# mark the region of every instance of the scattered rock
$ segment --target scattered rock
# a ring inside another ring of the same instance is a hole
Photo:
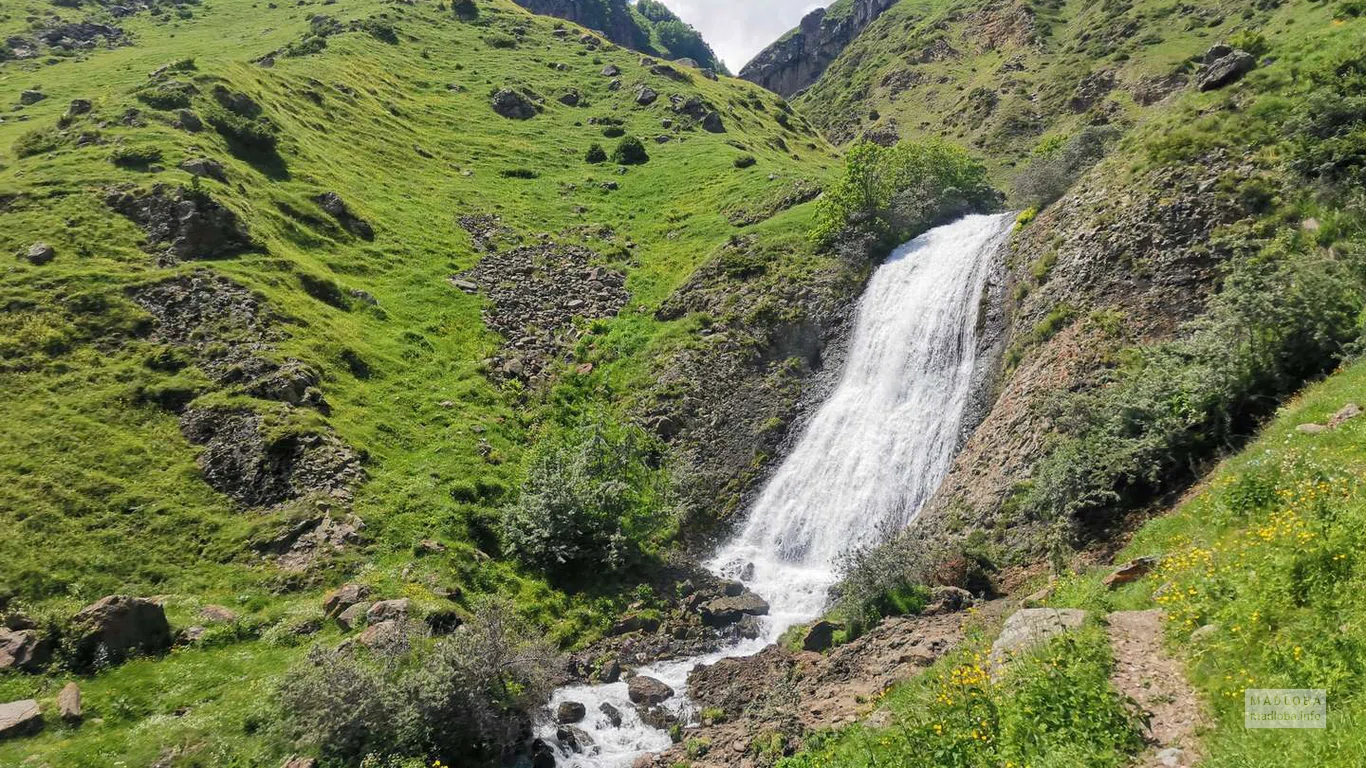
[[[200,616],[209,622],[220,623],[228,623],[235,622],[238,617],[236,613],[225,607],[217,605],[206,605],[200,609]]]
[[[193,112],[189,110],[183,109],[178,111],[175,119],[172,124],[177,129],[192,133],[196,133],[203,130],[203,124],[201,119]]]
[[[561,95],[557,100],[563,105],[571,107],[578,107],[581,101],[581,97],[579,93],[575,91],[570,91]]]
[[[492,98],[491,105],[496,113],[508,119],[525,120],[535,117],[537,113],[536,105],[521,93],[508,88],[500,89]]]
[[[769,604],[755,593],[747,591],[739,596],[726,596],[703,603],[699,608],[704,624],[714,627],[726,626],[738,622],[746,615],[762,616],[768,614]]]
[[[42,726],[41,711],[37,702],[31,699],[23,700],[0,704],[0,740],[7,738],[27,735],[37,732]]]
[[[582,721],[586,716],[586,708],[584,704],[572,701],[567,701],[560,704],[557,709],[556,715],[557,723],[564,725],[577,723]]]
[[[370,223],[352,213],[348,206],[336,192],[328,191],[314,198],[323,210],[333,217],[350,233],[367,241],[374,239],[375,233]]]
[[[554,748],[541,739],[536,739],[532,742],[531,751],[531,768],[556,768],[556,752]]]
[[[217,161],[205,158],[193,158],[185,161],[180,165],[180,169],[194,176],[204,178],[211,178],[224,183],[227,179],[224,166]]]
[[[1194,644],[1199,644],[1204,642],[1219,632],[1219,625],[1214,623],[1203,625],[1192,632],[1189,639]]]
[[[608,77],[618,77],[621,73],[620,68],[613,64],[608,64],[600,72],[601,76]]]
[[[1108,589],[1112,590],[1140,579],[1150,573],[1159,561],[1157,557],[1142,557],[1130,561],[1120,566],[1113,572],[1104,578],[1103,585]]]
[[[36,266],[44,265],[52,261],[55,257],[56,253],[54,248],[50,245],[44,242],[37,242],[30,246],[24,254],[24,258],[30,263]]]
[[[656,632],[661,624],[658,618],[631,614],[616,622],[610,631],[611,635],[619,635],[642,631],[647,632]]]
[[[1169,747],[1156,753],[1155,758],[1159,764],[1165,768],[1178,768],[1184,765],[1184,751],[1176,747]]]
[[[714,111],[708,113],[702,118],[701,125],[704,130],[711,133],[725,133],[726,129],[719,113]]]
[[[614,658],[602,665],[598,672],[598,679],[600,683],[607,684],[615,683],[620,680],[622,674],[622,670],[619,662]]]
[[[1196,86],[1201,91],[1209,91],[1218,89],[1237,81],[1256,67],[1256,60],[1252,55],[1240,50],[1232,50],[1214,59],[1215,54],[1227,50],[1227,46],[1217,46],[1207,54],[1205,67],[1196,75]]]
[[[834,635],[837,630],[841,629],[842,625],[822,620],[817,622],[808,630],[803,639],[802,646],[804,651],[820,652],[830,649],[834,643]]]
[[[336,618],[338,624],[341,629],[346,632],[350,632],[364,624],[366,620],[366,615],[372,604],[368,602],[359,602],[344,609]]]
[[[323,608],[325,617],[331,618],[339,615],[345,610],[361,602],[370,595],[371,591],[369,587],[361,584],[348,583],[328,593],[324,600]]]
[[[609,702],[602,702],[599,708],[600,712],[605,716],[610,724],[615,728],[620,728],[622,721],[621,711]]]
[[[73,99],[68,106],[67,114],[74,117],[87,114],[91,112],[93,108],[92,102],[85,99]]]
[[[47,98],[42,92],[35,90],[25,90],[20,93],[19,103],[26,106],[35,104]]]
[[[352,489],[365,477],[357,454],[330,433],[308,432],[268,433],[261,415],[241,407],[214,406],[186,410],[180,420],[181,431],[190,442],[205,447],[197,460],[204,478],[210,486],[247,506],[267,507],[315,494],[349,503]],[[291,541],[316,528],[324,518],[313,519],[291,536]]]
[[[942,586],[934,589],[931,595],[930,601],[922,613],[926,615],[933,615],[956,612],[971,606],[975,603],[975,599],[971,593],[964,589],[952,586]]]
[[[357,638],[357,642],[366,647],[372,648],[395,639],[401,634],[400,624],[393,621],[384,621],[368,626]]]
[[[648,676],[638,675],[628,680],[628,696],[633,703],[651,705],[660,703],[672,697],[675,692],[671,687],[659,680]]]
[[[160,604],[148,599],[111,594],[84,608],[73,617],[68,634],[76,665],[83,669],[96,662],[117,663],[136,653],[159,653],[171,648],[173,636],[163,608]]]
[[[182,260],[221,258],[237,254],[255,247],[242,223],[234,212],[218,203],[205,193],[158,184],[149,191],[122,189],[111,190],[106,197],[106,204],[142,227],[146,233],[148,247],[161,250],[161,263],[168,266]]]
[[[1333,416],[1329,421],[1327,425],[1329,429],[1335,429],[1339,427],[1343,424],[1361,415],[1362,411],[1361,407],[1354,403],[1348,403]]]
[[[1296,430],[1300,433],[1314,435],[1323,433],[1328,431],[1328,427],[1326,425],[1315,423],[1309,423],[1296,426]]]
[[[999,637],[993,644],[989,655],[994,667],[1001,667],[1011,656],[1020,654],[1058,635],[1080,627],[1085,617],[1085,611],[1073,609],[1034,608],[1019,610],[1007,619]]]
[[[71,723],[79,721],[82,717],[82,699],[80,689],[76,683],[70,681],[61,690],[57,698],[57,704],[60,717],[66,722]]]
[[[642,85],[637,89],[635,101],[639,106],[648,106],[654,103],[658,98],[659,94],[648,86]]]
[[[403,622],[407,620],[411,609],[411,601],[406,598],[375,602],[366,612],[366,619],[368,623],[375,624],[388,621],[393,622]]]
[[[38,672],[51,660],[54,644],[52,638],[42,635],[34,628],[16,629],[0,628],[0,671],[9,670],[16,670],[28,672]]]

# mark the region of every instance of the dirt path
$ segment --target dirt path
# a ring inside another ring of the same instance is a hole
[[[1163,614],[1161,610],[1114,612],[1108,616],[1109,634],[1115,659],[1112,681],[1117,690],[1135,700],[1150,717],[1145,734],[1151,746],[1134,763],[1142,768],[1188,768],[1198,763],[1200,756],[1195,732],[1203,720],[1199,696],[1187,679],[1181,662],[1171,657],[1162,646]]]

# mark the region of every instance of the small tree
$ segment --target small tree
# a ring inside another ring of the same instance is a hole
[[[626,136],[620,140],[613,153],[613,161],[620,165],[638,165],[648,162],[649,157],[642,142],[634,136]]]
[[[588,150],[585,158],[587,163],[592,164],[599,164],[607,161],[607,155],[603,147],[597,143],[593,143]]]

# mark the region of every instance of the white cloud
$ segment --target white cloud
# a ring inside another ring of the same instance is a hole
[[[805,14],[829,3],[810,0],[662,0],[665,4],[685,21],[696,27],[730,69],[736,73],[756,54],[789,30],[795,27]]]

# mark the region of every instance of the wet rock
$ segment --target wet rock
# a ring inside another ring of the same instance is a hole
[[[373,604],[366,613],[366,621],[373,624],[387,621],[402,622],[407,621],[411,608],[411,601],[406,598],[380,601]]]
[[[168,265],[183,260],[222,258],[255,248],[244,226],[233,211],[219,204],[205,193],[158,184],[149,191],[131,190],[113,190],[106,197],[106,204],[136,223],[146,231],[148,248],[161,252],[161,264]]]
[[[1256,67],[1256,60],[1252,55],[1240,50],[1231,50],[1223,55],[1213,59],[1216,50],[1220,53],[1228,46],[1224,46],[1220,49],[1211,49],[1206,65],[1196,76],[1196,86],[1201,91],[1210,91],[1224,87],[1237,81]]]
[[[42,635],[36,629],[30,628],[14,630],[0,627],[0,671],[11,670],[30,672],[38,672],[51,660],[54,644],[52,638]]]
[[[69,682],[60,691],[57,698],[58,711],[61,718],[68,723],[73,723],[81,720],[83,712],[81,690],[75,682]]]
[[[77,668],[85,668],[94,663],[118,663],[135,654],[153,654],[166,651],[172,646],[173,636],[163,608],[160,604],[148,599],[111,594],[84,608],[72,618],[67,634]]]
[[[748,591],[738,596],[718,598],[704,603],[699,608],[704,623],[709,626],[716,627],[731,625],[739,621],[746,615],[762,616],[768,614],[769,604],[756,594]]]
[[[317,494],[349,502],[352,488],[364,477],[357,454],[329,433],[297,432],[268,436],[261,415],[247,409],[226,407],[188,409],[181,417],[181,430],[189,441],[205,448],[198,460],[204,479],[210,486],[247,506],[266,507],[310,495]]]
[[[556,754],[554,748],[540,739],[535,739],[532,744],[531,751],[531,764],[532,768],[555,768],[556,764]]]
[[[496,113],[508,119],[523,120],[531,119],[537,115],[537,109],[534,103],[517,91],[508,88],[504,88],[496,92],[491,101],[491,106]]]
[[[1008,618],[997,640],[993,643],[990,655],[993,665],[998,667],[1006,662],[1013,656],[1024,652],[1058,635],[1081,627],[1085,617],[1085,611],[1073,609],[1034,608],[1020,610]]]
[[[628,696],[633,703],[651,705],[660,703],[672,697],[675,692],[671,687],[659,680],[648,676],[638,675],[628,680]]]
[[[37,242],[30,246],[24,253],[24,258],[31,264],[38,266],[44,265],[50,262],[55,258],[56,252],[52,246],[44,242]]]
[[[350,233],[365,240],[373,240],[375,235],[371,224],[353,213],[337,193],[329,191],[317,196],[315,200],[323,210],[333,217]]]
[[[586,716],[586,707],[582,703],[570,701],[567,701],[560,704],[557,709],[556,714],[557,723],[564,725],[577,723],[582,721]]]
[[[556,737],[561,743],[572,751],[578,753],[583,753],[589,750],[595,743],[591,736],[581,729],[571,725],[563,725],[557,728]]]
[[[1120,566],[1113,572],[1105,577],[1102,582],[1105,587],[1112,590],[1140,579],[1150,573],[1159,561],[1157,557],[1142,557],[1130,561]]]
[[[324,600],[323,606],[324,614],[327,618],[332,618],[349,608],[361,602],[372,593],[368,586],[360,584],[350,583],[342,586],[328,593]]]
[[[605,716],[612,727],[619,728],[622,723],[622,715],[619,709],[608,702],[602,702],[599,708],[600,712]]]
[[[756,568],[754,563],[750,562],[745,564],[740,571],[739,577],[742,582],[748,582],[754,580]]]
[[[835,632],[843,627],[841,625],[823,620],[817,622],[808,630],[803,639],[802,646],[804,651],[821,652],[829,649],[833,646]]]
[[[662,706],[650,706],[638,705],[635,710],[643,723],[658,730],[668,730],[673,726],[679,723],[679,718],[677,714]]]
[[[731,597],[737,597],[745,593],[746,588],[742,582],[736,581],[728,581],[723,583],[722,590],[724,596]]]
[[[8,738],[28,735],[36,732],[42,728],[41,711],[37,702],[31,699],[23,700],[0,704],[0,740]]]
[[[762,635],[764,629],[762,620],[758,617],[753,615],[745,615],[735,624],[733,628],[737,636],[743,639],[756,639]]]
[[[622,672],[621,667],[619,663],[616,659],[612,659],[602,665],[598,672],[598,681],[604,684],[609,684],[617,682],[621,678]]]

